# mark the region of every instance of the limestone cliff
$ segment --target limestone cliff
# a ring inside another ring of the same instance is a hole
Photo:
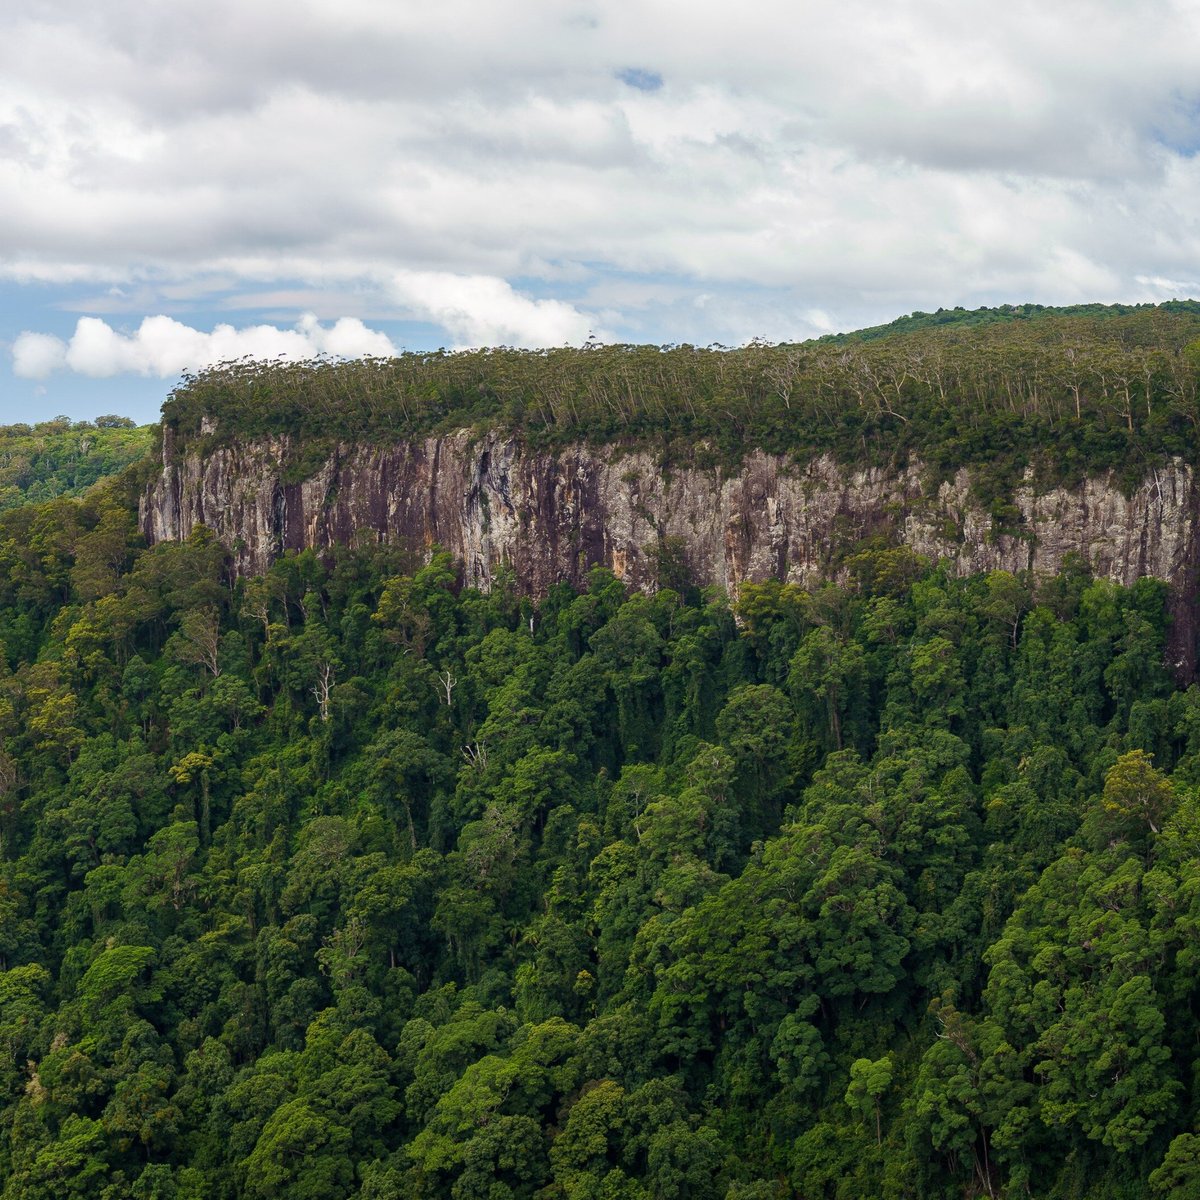
[[[282,550],[396,539],[421,549],[438,543],[462,562],[466,582],[486,589],[503,563],[511,567],[522,588],[537,594],[559,580],[578,581],[592,565],[604,564],[638,587],[651,583],[655,569],[654,547],[674,538],[695,578],[732,590],[742,581],[774,577],[804,583],[839,573],[839,556],[869,535],[883,534],[964,574],[997,569],[1054,572],[1070,551],[1081,555],[1097,574],[1128,585],[1145,574],[1170,581],[1174,601],[1170,656],[1179,674],[1190,679],[1195,670],[1198,501],[1194,469],[1180,460],[1150,474],[1129,497],[1107,476],[1039,492],[1029,483],[1012,498],[1021,518],[997,532],[989,514],[972,500],[966,472],[927,495],[919,468],[896,472],[850,469],[825,457],[803,464],[753,451],[733,476],[702,467],[662,469],[652,454],[579,447],[538,454],[505,437],[456,434],[393,446],[341,445],[302,483],[285,483],[286,440],[278,439],[179,453],[165,430],[162,468],[143,495],[140,520],[149,541],[184,538],[201,522],[232,549],[239,572],[261,573]]]

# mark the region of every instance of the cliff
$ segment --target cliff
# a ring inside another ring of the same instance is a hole
[[[1152,473],[1127,497],[1109,475],[1039,492],[1028,482],[1012,498],[1021,518],[998,532],[988,512],[972,499],[966,471],[927,495],[917,466],[900,472],[848,469],[825,457],[800,465],[785,457],[752,452],[733,476],[697,466],[663,472],[652,454],[575,446],[559,452],[531,453],[513,439],[460,432],[391,446],[339,445],[303,483],[285,482],[286,439],[268,438],[213,449],[177,451],[169,429],[164,431],[163,463],[141,500],[141,523],[149,542],[184,538],[201,522],[231,548],[240,573],[260,573],[284,550],[388,539],[425,549],[437,543],[461,560],[467,583],[486,589],[503,563],[511,567],[522,588],[538,595],[559,580],[578,582],[590,567],[603,564],[637,587],[653,584],[660,544],[677,548],[695,579],[733,590],[740,582],[774,577],[802,583],[839,575],[841,557],[865,538],[881,534],[965,574],[998,569],[1055,572],[1072,551],[1087,560],[1096,574],[1127,584],[1146,574],[1171,582],[1173,619],[1169,651],[1175,670],[1186,679],[1195,674],[1198,501],[1194,469],[1178,459]]]

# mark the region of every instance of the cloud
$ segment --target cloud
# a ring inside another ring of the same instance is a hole
[[[170,5],[11,0],[0,20],[0,277],[72,290],[73,312],[170,313],[200,323],[184,300],[220,278],[227,296],[280,296],[280,307],[255,316],[286,326],[305,309],[391,319],[398,306],[456,344],[577,342],[600,322],[617,337],[733,341],[757,318],[772,329],[806,327],[817,310],[835,327],[884,319],[913,307],[1012,300],[1139,299],[1158,292],[1143,281],[1199,279],[1200,9],[1192,0],[1015,0],[1001,7],[978,0],[846,0],[835,8],[809,0],[752,0],[731,21],[728,5],[696,0],[681,21],[676,0],[488,3],[452,0],[431,7],[348,1],[176,0]],[[95,361],[154,362],[95,331]],[[55,347],[25,342],[21,352],[36,370],[53,369]],[[646,303],[600,306],[590,295],[623,287]],[[80,303],[117,283],[126,295]],[[176,357],[195,341],[173,333]]]
[[[33,379],[43,379],[66,365],[67,345],[61,339],[52,335],[32,332],[22,332],[12,346],[13,370],[18,377]]]
[[[448,331],[459,346],[474,347],[500,344],[534,348],[582,344],[591,335],[604,336],[595,319],[566,303],[552,299],[532,299],[517,292],[503,279],[487,276],[401,270],[393,277],[392,288],[395,299],[416,317],[428,321]]]
[[[99,318],[81,317],[69,341],[41,333],[24,331],[15,339],[12,349],[13,373],[21,378],[42,379],[63,368],[96,379],[127,373],[166,378],[211,364],[244,357],[305,359],[324,354],[348,358],[396,353],[386,335],[368,328],[358,318],[342,318],[325,328],[310,314],[304,315],[293,330],[260,324],[237,329],[225,323],[207,333],[162,315],[145,318],[133,334],[122,334]]]

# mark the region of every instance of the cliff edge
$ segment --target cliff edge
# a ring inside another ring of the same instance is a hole
[[[1144,575],[1167,580],[1172,588],[1171,666],[1189,680],[1196,669],[1198,499],[1194,469],[1178,458],[1151,472],[1127,495],[1107,473],[1075,485],[1036,490],[1029,477],[1014,495],[1002,529],[972,496],[967,471],[929,491],[919,470],[848,469],[825,456],[800,464],[785,456],[753,451],[733,473],[697,466],[662,469],[654,454],[574,445],[557,451],[531,452],[517,439],[467,431],[390,445],[338,444],[304,481],[288,482],[284,465],[292,448],[286,438],[259,438],[203,451],[192,446],[177,452],[170,429],[164,429],[162,465],[141,497],[140,522],[149,542],[186,538],[199,523],[230,548],[240,574],[261,574],[283,551],[389,541],[424,550],[438,544],[461,561],[466,583],[486,590],[502,567],[511,568],[522,590],[541,595],[557,581],[580,582],[591,567],[603,564],[636,587],[654,586],[666,551],[699,582],[734,590],[742,582],[775,578],[804,584],[845,575],[844,558],[868,538],[883,538],[966,574],[994,570],[1056,572],[1068,554],[1078,554],[1097,575],[1128,585]]]

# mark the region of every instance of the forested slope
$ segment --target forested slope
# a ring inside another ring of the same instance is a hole
[[[100,480],[118,473],[149,453],[157,432],[153,426],[136,427],[127,417],[101,416],[92,421],[71,421],[62,417],[37,423],[0,426],[0,511],[57,497],[78,495]]]
[[[5,1200],[474,1197],[1091,1197],[1194,1196],[1200,1183],[1198,1119],[1200,690],[1176,691],[1162,665],[1164,586],[1148,579],[1125,591],[1074,566],[1054,579],[995,574],[955,581],[899,548],[864,548],[845,587],[745,586],[734,603],[685,586],[635,596],[601,570],[581,595],[560,587],[538,602],[459,589],[449,561],[410,562],[391,549],[284,556],[264,578],[233,581],[210,535],[141,549],[128,496],[113,488],[0,515],[0,1172]]]

